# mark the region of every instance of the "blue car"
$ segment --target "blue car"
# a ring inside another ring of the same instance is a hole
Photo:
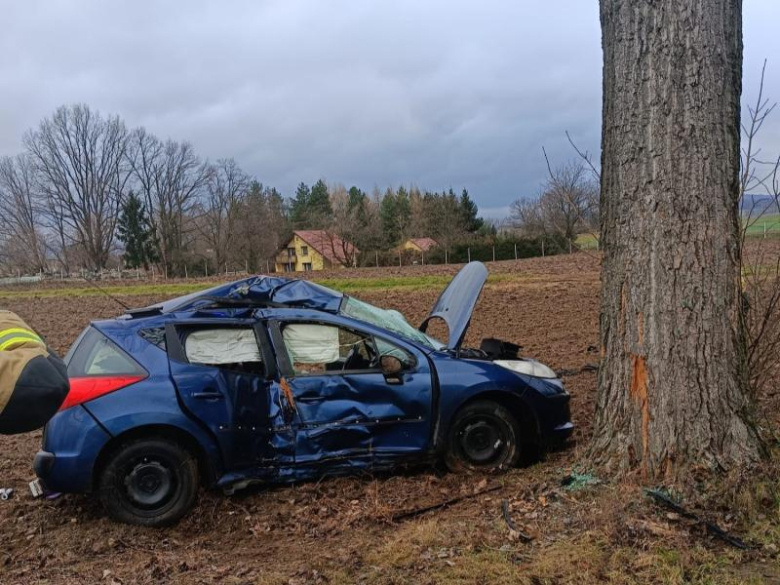
[[[484,340],[480,349],[461,346],[472,314],[488,274],[484,264],[466,264],[439,298],[428,318],[416,330],[397,311],[385,310],[308,281],[266,276],[253,277],[127,313],[116,319],[94,322],[81,334],[65,358],[72,387],[63,406],[45,428],[42,450],[35,456],[34,469],[45,490],[78,494],[96,491],[110,516],[120,521],[149,526],[175,524],[193,505],[201,485],[231,492],[251,484],[289,482],[348,472],[385,470],[405,464],[443,460],[452,471],[498,472],[515,466],[525,449],[536,449],[565,439],[572,431],[568,394],[551,368],[518,356],[519,346],[493,339]],[[440,342],[424,332],[434,318],[447,325],[448,339]]]

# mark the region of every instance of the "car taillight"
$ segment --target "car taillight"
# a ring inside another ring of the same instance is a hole
[[[88,401],[136,383],[146,378],[146,376],[132,375],[118,376],[100,376],[80,377],[70,378],[70,390],[60,409],[61,411],[71,407]]]

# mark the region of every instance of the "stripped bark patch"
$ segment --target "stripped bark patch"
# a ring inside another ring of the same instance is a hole
[[[649,449],[649,426],[650,418],[648,398],[646,359],[643,356],[632,354],[632,371],[630,393],[632,397],[640,408],[642,420],[642,455],[641,468],[643,476],[647,477],[647,469]]]

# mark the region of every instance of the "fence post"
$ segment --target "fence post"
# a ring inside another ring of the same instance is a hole
[[[467,248],[467,253],[468,261],[470,264],[471,260],[470,251],[470,247]]]
[[[542,256],[543,258],[545,255],[545,240],[542,238],[541,242],[541,246]]]
[[[496,260],[495,246],[492,247],[492,252],[493,262],[497,261]]]
[[[515,260],[517,260],[518,259],[517,244],[515,241],[514,246],[514,252]]]
[[[185,279],[188,279],[188,271],[186,263],[185,263],[184,267],[185,275]]]

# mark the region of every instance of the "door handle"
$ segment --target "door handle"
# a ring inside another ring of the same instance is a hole
[[[205,391],[203,392],[197,392],[192,394],[192,398],[203,400],[212,400],[210,401],[222,400],[224,397],[222,393],[214,391]]]

